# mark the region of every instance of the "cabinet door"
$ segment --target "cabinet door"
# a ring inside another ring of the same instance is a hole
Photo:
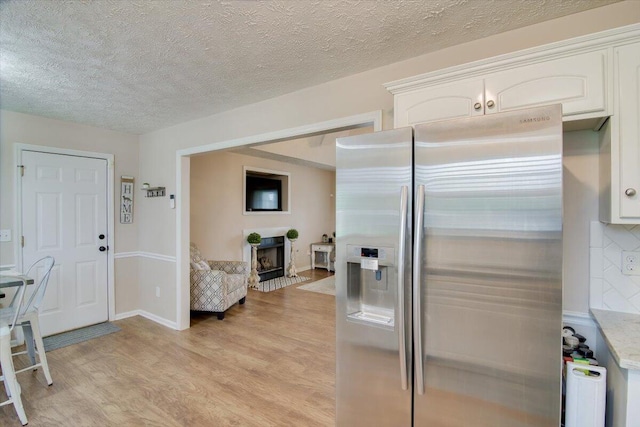
[[[491,74],[486,77],[485,82],[486,110],[487,114],[543,105],[562,103],[564,120],[571,120],[604,116],[607,112],[605,71],[606,67],[607,51],[601,50],[542,62]]]
[[[424,88],[396,95],[394,101],[395,106],[394,117],[394,124],[396,128],[423,123],[484,114],[483,105],[483,98],[484,86],[482,80],[463,80],[454,84],[437,86]]]
[[[620,218],[640,218],[640,65],[640,42],[616,48],[614,54],[617,83],[615,87],[615,114],[618,118],[617,123],[619,150],[619,172],[620,186],[615,185],[616,177],[612,175],[612,191],[618,191],[620,200]],[[616,159],[612,159],[612,174],[618,173],[616,166]]]

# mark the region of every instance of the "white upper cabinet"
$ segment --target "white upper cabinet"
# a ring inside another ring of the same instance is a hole
[[[599,117],[608,115],[606,70],[608,49],[573,55],[568,53],[563,56],[551,59],[539,56],[532,61],[521,61],[522,65],[516,66],[512,65],[475,78],[457,80],[453,82],[441,83],[436,79],[415,80],[412,84],[403,84],[401,88],[394,88],[392,82],[387,86],[394,94],[394,127],[403,127],[420,123],[501,112],[531,107],[561,103],[563,107],[563,116],[565,121]]]
[[[405,93],[396,97],[395,106],[395,122],[397,128],[429,121],[436,121],[484,114],[484,84],[481,79],[459,81],[453,84],[430,87]]]
[[[612,174],[611,183],[612,203],[619,199],[619,219],[614,208],[612,214],[612,222],[629,222],[638,223],[640,218],[640,42],[614,48],[614,73],[616,77],[614,86],[615,110],[612,119],[612,150],[611,155],[612,171],[619,170],[619,174]],[[616,151],[620,151],[618,155],[614,155]]]
[[[562,103],[564,120],[571,120],[575,118],[587,118],[603,116],[607,114],[605,72],[607,64],[607,49],[542,62],[490,74],[485,79],[486,114],[525,108]]]

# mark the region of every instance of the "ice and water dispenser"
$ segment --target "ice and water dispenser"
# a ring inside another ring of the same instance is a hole
[[[352,321],[385,327],[393,329],[396,300],[396,286],[394,286],[396,274],[395,263],[395,249],[390,247],[378,247],[351,245],[347,245],[347,318]]]

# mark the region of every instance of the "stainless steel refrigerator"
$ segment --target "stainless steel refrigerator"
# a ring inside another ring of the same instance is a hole
[[[561,402],[562,247],[562,111],[559,105],[436,123],[337,139],[336,202],[336,327],[337,331],[336,424],[340,427],[373,426],[482,427],[559,426]]]

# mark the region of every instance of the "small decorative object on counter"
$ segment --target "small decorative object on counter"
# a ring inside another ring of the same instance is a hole
[[[324,243],[328,243],[328,236],[327,234],[323,234],[322,237],[322,242]]]

